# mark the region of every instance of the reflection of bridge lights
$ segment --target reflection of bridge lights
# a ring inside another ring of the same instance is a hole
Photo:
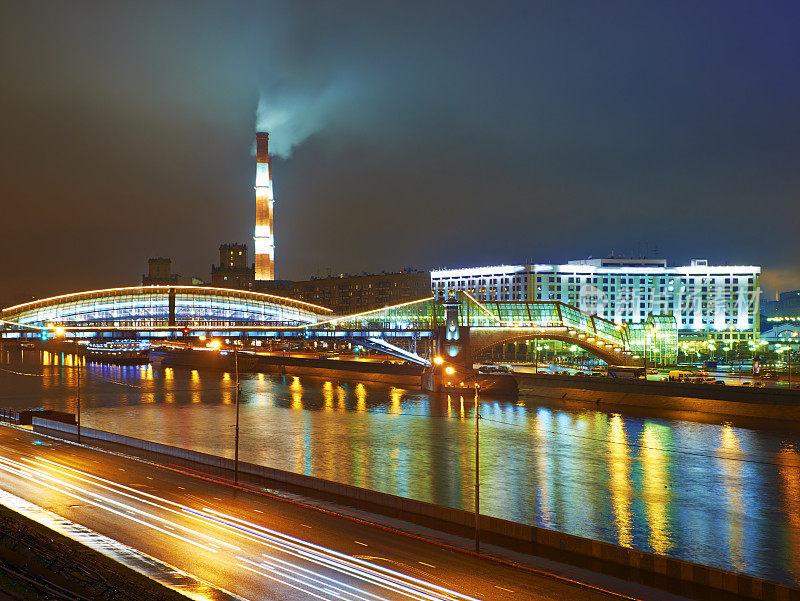
[[[453,375],[455,373],[455,369],[451,366],[449,366],[445,368],[445,372],[449,375]]]
[[[207,344],[207,347],[213,350],[218,350],[221,346],[221,344],[219,340],[213,340]]]

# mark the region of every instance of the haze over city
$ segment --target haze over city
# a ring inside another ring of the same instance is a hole
[[[172,256],[176,272],[206,278],[220,242],[252,242],[253,135],[257,127],[270,130],[276,202],[277,276],[292,279],[335,273],[518,262],[556,262],[610,254],[663,257],[679,265],[698,255],[717,263],[763,265],[762,285],[768,294],[797,286],[798,162],[800,81],[796,2],[770,2],[768,9],[745,2],[667,3],[621,2],[612,9],[591,3],[500,3],[487,12],[484,4],[320,2],[228,3],[141,2],[119,5],[89,2],[56,5],[34,2],[5,4],[0,22],[4,89],[0,104],[6,119],[1,145],[5,169],[0,187],[5,227],[0,250],[9,260],[0,298],[4,303],[73,290],[137,283],[150,256]]]

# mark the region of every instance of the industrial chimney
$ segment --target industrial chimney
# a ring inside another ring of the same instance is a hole
[[[274,260],[275,250],[273,224],[273,206],[274,202],[268,145],[269,139],[269,133],[259,131],[256,135],[257,141],[257,167],[255,185],[256,209],[256,216],[254,236],[255,258],[255,281],[261,281],[274,280]]]

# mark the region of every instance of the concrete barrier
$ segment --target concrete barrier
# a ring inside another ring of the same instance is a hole
[[[560,561],[697,599],[753,599],[761,601],[800,601],[800,589],[742,574],[603,542],[489,516],[480,515],[480,528],[483,541]],[[463,510],[434,504],[250,463],[239,462],[239,473],[333,497],[350,505],[449,532],[469,536],[474,526],[474,513]],[[232,473],[235,464],[231,459],[99,430],[81,427],[81,440],[104,441],[157,454],[164,458],[174,458]],[[73,438],[77,436],[77,426],[34,417],[33,430],[40,433]]]

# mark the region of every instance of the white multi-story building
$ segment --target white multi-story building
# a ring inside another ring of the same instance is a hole
[[[712,266],[704,259],[693,259],[689,265],[668,267],[666,260],[606,258],[571,261],[562,265],[545,264],[511,265],[431,271],[431,284],[434,294],[448,294],[457,290],[466,290],[480,301],[560,301],[621,324],[645,322],[649,315],[674,315],[680,336],[702,337],[734,341],[757,340],[759,336],[759,286],[760,266]]]

